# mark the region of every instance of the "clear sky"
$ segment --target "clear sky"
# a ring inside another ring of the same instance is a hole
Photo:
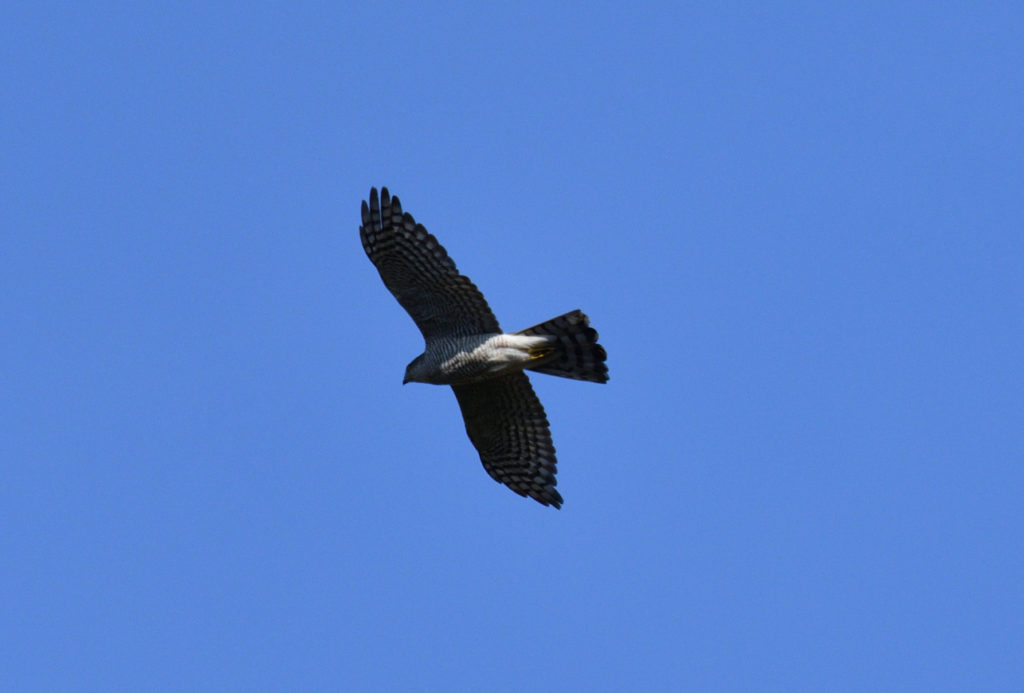
[[[0,25],[0,690],[1024,691],[1024,10],[1020,3],[190,3],[4,3]],[[587,311],[609,353],[607,386],[534,375],[559,453],[560,512],[516,496],[484,474],[449,388],[400,383],[423,340],[363,254],[357,232],[361,199],[386,184],[483,290],[506,330],[518,330],[577,307]]]

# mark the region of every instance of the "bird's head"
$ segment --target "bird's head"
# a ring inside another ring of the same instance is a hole
[[[421,354],[408,364],[403,380],[403,385],[412,382],[429,382],[426,378],[428,374],[428,369],[424,359],[425,354]]]

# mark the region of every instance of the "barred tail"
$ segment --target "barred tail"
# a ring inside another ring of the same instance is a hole
[[[590,327],[588,317],[578,309],[535,326],[515,333],[521,335],[550,337],[555,352],[549,357],[545,358],[536,366],[529,366],[530,370],[551,375],[600,383],[608,382],[608,370],[605,363],[606,353],[603,347],[597,343],[598,333]]]

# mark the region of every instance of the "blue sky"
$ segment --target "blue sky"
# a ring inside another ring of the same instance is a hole
[[[0,12],[0,462],[0,609],[0,688],[7,690],[390,690],[999,691],[1024,689],[1024,368],[1024,47],[1024,11],[1018,3],[596,3],[173,3],[7,3]],[[520,329],[577,307],[588,312],[610,356],[606,387],[534,375],[559,450],[561,512],[517,497],[484,474],[448,388],[401,384],[405,364],[423,349],[416,327],[383,286],[358,243],[359,204],[372,186],[388,185],[479,285],[506,329]]]

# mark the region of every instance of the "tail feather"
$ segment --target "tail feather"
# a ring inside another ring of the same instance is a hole
[[[588,317],[578,309],[535,326],[516,333],[520,335],[537,336],[545,336],[551,339],[554,350],[551,355],[538,360],[538,365],[527,367],[532,371],[563,377],[601,383],[608,382],[608,370],[605,363],[606,353],[603,347],[597,343],[598,333],[590,327]]]

